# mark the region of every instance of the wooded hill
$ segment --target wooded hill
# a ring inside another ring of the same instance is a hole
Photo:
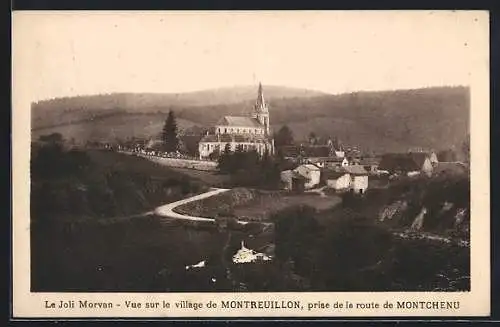
[[[430,147],[438,150],[459,146],[467,137],[469,130],[469,87],[437,87],[420,89],[372,92],[361,92],[333,95],[313,91],[273,86],[264,86],[265,96],[270,105],[271,123],[275,130],[286,124],[293,130],[296,139],[303,139],[312,131],[321,136],[336,136],[345,143],[376,151],[405,151],[410,147]],[[92,140],[111,141],[117,138],[140,137],[156,137],[160,132],[168,111],[174,109],[181,129],[196,126],[209,127],[224,115],[245,115],[251,112],[257,89],[252,86],[246,86],[177,94],[113,94],[54,99],[34,103],[32,107],[32,128],[34,136],[57,132],[80,141]]]

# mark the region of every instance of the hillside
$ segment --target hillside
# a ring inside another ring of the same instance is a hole
[[[286,124],[292,128],[296,139],[303,139],[312,131],[321,136],[336,136],[345,143],[376,151],[404,151],[411,147],[427,147],[442,149],[461,145],[469,131],[469,89],[465,87],[446,87],[376,92],[361,92],[337,95],[331,95],[302,90],[264,86],[265,95],[270,105],[271,123],[275,130]],[[76,139],[112,140],[123,135],[155,136],[159,133],[167,111],[172,108],[180,119],[181,128],[194,125],[209,126],[224,114],[238,115],[250,113],[255,93],[255,87],[236,88],[188,93],[175,95],[121,94],[58,99],[41,102],[33,105],[32,127],[35,133],[61,132]]]
[[[32,221],[45,221],[62,220],[77,221],[89,218],[102,218],[106,219],[140,214],[150,211],[159,205],[180,199],[194,193],[201,192],[207,188],[202,183],[193,180],[185,175],[158,165],[144,159],[108,151],[92,150],[88,151],[74,150],[67,150],[55,145],[45,145],[33,144],[32,149],[31,174],[31,215]]]
[[[85,121],[90,121],[100,118],[128,113],[134,114],[166,112],[170,109],[179,110],[190,107],[200,107],[226,105],[253,100],[256,96],[256,86],[239,86],[182,93],[167,93],[163,94],[153,93],[120,93],[59,98],[35,102],[32,106],[32,129],[38,129]],[[318,96],[325,94],[320,92],[279,86],[265,86],[266,96],[272,98],[297,98]]]

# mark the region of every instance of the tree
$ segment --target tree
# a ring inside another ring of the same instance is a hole
[[[317,136],[314,132],[310,132],[309,137],[309,141],[311,145],[315,145],[317,142]]]
[[[233,152],[231,151],[231,147],[230,143],[226,143],[223,153],[217,158],[218,164],[218,168],[221,172],[226,173],[230,172],[232,169],[233,155],[232,157]]]
[[[287,125],[283,125],[279,130],[274,136],[275,145],[276,147],[280,147],[288,145],[293,145],[294,141],[293,134],[289,127]]]
[[[174,152],[178,151],[179,147],[179,140],[177,132],[177,124],[172,110],[170,110],[163,129],[162,136],[163,145],[166,152]]]
[[[290,259],[293,261],[297,272],[303,276],[309,277],[313,264],[314,252],[316,249],[316,242],[320,233],[321,228],[315,217],[317,212],[314,208],[304,205],[296,205],[280,211],[273,215],[271,219],[275,224],[275,243],[276,247],[275,251],[277,260],[283,263]]]

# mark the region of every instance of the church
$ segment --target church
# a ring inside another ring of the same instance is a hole
[[[268,104],[265,101],[262,86],[259,82],[257,98],[251,115],[247,116],[225,116],[220,119],[212,129],[212,133],[208,133],[203,137],[199,143],[199,151],[200,159],[205,159],[210,158],[213,153],[222,153],[228,143],[231,151],[236,151],[237,148],[247,151],[255,150],[262,156],[266,151],[270,154],[274,154],[274,141],[270,132],[270,120]]]

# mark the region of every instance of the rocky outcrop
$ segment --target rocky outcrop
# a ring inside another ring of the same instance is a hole
[[[390,220],[391,220],[396,217],[398,217],[406,211],[408,207],[408,202],[403,200],[404,201],[397,201],[382,209],[379,214],[379,221]]]
[[[422,229],[424,222],[425,215],[427,214],[427,209],[424,207],[423,207],[420,212],[415,219],[412,224],[410,228],[410,230],[415,231],[419,231]]]

